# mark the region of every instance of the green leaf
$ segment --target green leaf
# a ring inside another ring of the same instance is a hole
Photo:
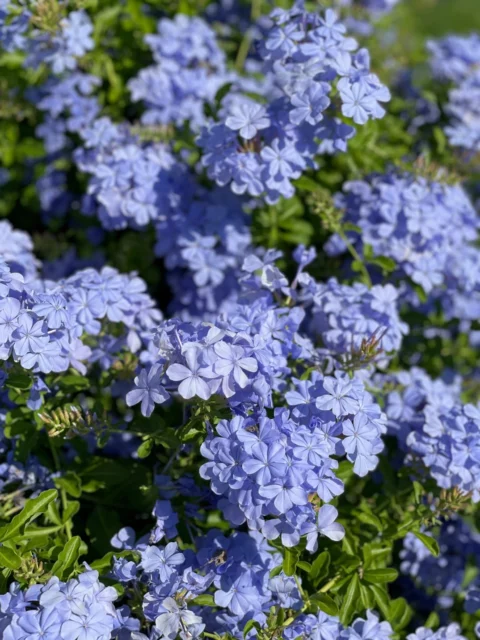
[[[374,514],[370,512],[359,511],[355,513],[357,519],[364,523],[372,526],[379,531],[383,531],[383,526],[381,520]]]
[[[203,606],[215,606],[215,601],[213,595],[207,594],[201,594],[192,600],[192,603],[196,605]]]
[[[356,546],[356,542],[354,536],[347,532],[342,540],[342,550],[348,555],[355,557]]]
[[[396,268],[396,264],[394,260],[388,257],[384,256],[377,256],[377,257],[369,259],[369,263],[379,266],[383,271],[388,273],[393,272]]]
[[[353,260],[351,266],[352,270],[356,272],[357,273],[361,272],[363,269],[363,265],[361,261],[355,260]]]
[[[319,609],[332,616],[337,616],[339,612],[338,606],[332,598],[328,594],[319,592],[310,597],[311,602],[317,605]]]
[[[399,631],[407,626],[413,614],[413,613],[407,602],[404,598],[397,598],[396,600],[392,601],[389,614],[388,619],[395,631]]]
[[[64,490],[70,495],[75,498],[79,498],[82,493],[82,482],[79,476],[72,471],[68,471],[63,475],[61,477],[55,478],[54,482],[56,487]]]
[[[4,547],[0,547],[0,568],[5,568],[14,570],[18,569],[21,565],[21,557],[16,554],[13,550],[3,546]]]
[[[282,565],[279,565],[270,571],[269,577],[272,578],[280,574],[281,573],[283,569]]]
[[[54,488],[41,493],[38,497],[27,501],[23,510],[13,518],[9,524],[0,528],[0,542],[4,542],[22,534],[24,531],[26,524],[46,511],[49,503],[57,498],[58,492]]]
[[[5,386],[10,389],[25,390],[29,390],[32,382],[32,377],[26,373],[22,372],[17,373],[10,373],[6,379]]]
[[[435,629],[440,626],[440,619],[438,614],[436,611],[432,611],[428,617],[424,625],[426,628]]]
[[[223,84],[220,88],[215,95],[215,102],[219,109],[220,108],[223,98],[229,93],[233,83],[231,82],[226,82],[228,83]]]
[[[363,233],[361,227],[350,222],[346,222],[342,224],[342,228],[346,233],[347,231],[354,232],[359,234]]]
[[[447,144],[447,139],[443,130],[439,127],[434,127],[433,131],[433,135],[437,146],[437,150],[441,155],[445,151]]]
[[[379,609],[385,618],[388,619],[390,611],[390,601],[387,593],[385,587],[381,587],[377,585],[370,585],[369,588],[373,595],[377,604]]]
[[[120,13],[123,11],[123,6],[119,4],[107,8],[103,10],[96,14],[95,19],[94,39],[98,42],[100,42],[101,37],[105,31],[117,21]]]
[[[363,579],[373,584],[380,584],[392,582],[396,580],[398,576],[398,570],[391,568],[381,568],[377,569],[373,569],[365,571],[363,575]]]
[[[101,558],[90,563],[90,567],[94,570],[96,570],[100,573],[106,573],[111,567],[114,554],[117,558],[118,554],[112,551],[107,553]]]
[[[297,567],[304,571],[308,574],[311,572],[312,566],[309,562],[303,561],[298,561],[297,563]]]
[[[313,561],[312,566],[310,573],[310,577],[315,584],[317,584],[328,576],[329,569],[331,557],[328,551],[324,551],[319,554],[315,560]]]
[[[61,526],[63,523],[62,518],[60,514],[58,506],[56,502],[51,502],[48,506],[47,511],[47,515],[50,521],[57,525]]]
[[[373,609],[375,605],[375,598],[373,593],[372,593],[367,585],[362,585],[361,583],[360,588],[360,599],[362,603],[363,608],[368,610],[369,609]]]
[[[259,630],[260,632],[261,626],[257,621],[253,620],[249,620],[245,625],[243,631],[243,636],[246,637],[246,636],[251,630],[255,628],[258,632]]]
[[[350,621],[354,613],[357,609],[360,592],[360,581],[357,573],[355,573],[349,583],[343,600],[340,617],[342,624],[347,625]]]
[[[80,375],[68,375],[60,377],[59,382],[59,386],[63,389],[67,391],[72,393],[80,391],[90,389],[91,383],[88,378]]]
[[[420,532],[414,532],[414,534],[427,548],[435,557],[438,557],[440,552],[439,546],[437,541],[432,537]]]
[[[309,177],[304,175],[295,181],[295,185],[297,189],[312,192],[318,191],[320,189],[321,185],[316,182],[316,181]]]
[[[284,557],[283,562],[283,570],[287,576],[294,576],[299,555],[296,549],[286,548]]]
[[[52,573],[60,578],[67,577],[69,576],[68,570],[74,567],[82,552],[83,542],[79,536],[73,536],[66,544],[63,550],[59,555],[57,560],[53,566]]]
[[[154,443],[153,439],[149,438],[148,438],[138,447],[137,452],[138,457],[141,459],[147,458],[149,456],[153,449]]]
[[[45,537],[46,536],[51,536],[62,529],[64,525],[58,525],[56,526],[39,527],[33,526],[27,526],[24,531],[24,538],[28,540],[33,540]]]
[[[413,481],[413,486],[415,498],[416,503],[419,504],[424,493],[424,490],[422,486],[418,481]]]
[[[363,247],[363,252],[364,258],[368,261],[369,261],[375,258],[372,246],[368,244],[364,244]]]
[[[362,547],[362,553],[364,561],[364,569],[378,568],[388,563],[388,559],[392,551],[391,547],[387,547],[381,546],[381,544],[377,542],[365,543]]]
[[[80,508],[80,503],[77,501],[68,501],[67,505],[63,512],[62,522],[65,523],[72,519],[78,512]]]
[[[419,301],[423,304],[427,302],[428,298],[428,296],[424,289],[419,285],[414,283],[413,288],[419,299]]]

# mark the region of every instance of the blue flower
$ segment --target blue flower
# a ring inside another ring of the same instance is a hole
[[[206,368],[199,361],[199,351],[195,348],[190,348],[185,351],[185,356],[186,365],[176,363],[169,366],[166,372],[167,376],[173,381],[181,381],[178,390],[179,394],[185,399],[190,399],[196,396],[206,400],[211,396],[211,390],[208,384],[203,378],[209,374]]]
[[[326,393],[316,398],[316,407],[321,410],[331,410],[336,417],[347,414],[355,414],[358,409],[358,402],[354,397],[352,384],[347,378],[343,379],[339,379],[330,377],[326,377],[323,381],[323,386]]]
[[[68,319],[67,309],[66,308],[67,304],[65,298],[61,295],[56,294],[52,295],[39,295],[36,303],[33,308],[34,313],[41,317],[45,318],[48,328],[57,329],[63,326],[67,325]]]
[[[248,576],[241,576],[225,587],[216,591],[214,597],[216,605],[222,607],[228,608],[234,614],[241,617],[252,611],[257,611],[261,610],[262,602],[266,599],[259,595],[257,588],[252,585]]]
[[[348,79],[345,78],[339,81],[338,86],[342,103],[342,114],[353,119],[356,124],[364,124],[368,121],[370,114],[374,111],[376,104],[365,82],[356,82],[352,84]]]
[[[15,630],[16,636],[19,640],[25,639],[38,640],[59,640],[61,629],[63,632],[62,621],[57,610],[53,608],[40,611],[25,611],[17,619],[13,626]]]
[[[314,125],[323,120],[323,114],[330,103],[328,96],[329,86],[322,83],[312,83],[304,93],[292,95],[291,102],[294,107],[289,113],[290,121],[297,126],[304,122]]]
[[[259,489],[260,494],[270,500],[272,500],[275,508],[279,514],[283,514],[290,510],[295,505],[304,505],[308,503],[308,498],[304,489],[291,483],[283,482],[273,484],[264,486]]]
[[[196,615],[185,607],[181,608],[173,598],[169,597],[164,600],[159,609],[160,613],[155,620],[155,628],[159,633],[161,638],[167,638],[170,640],[175,640],[180,630],[184,633],[187,633],[189,637],[197,636],[203,629],[202,618]],[[201,625],[201,629],[196,629],[196,634],[191,634],[189,628],[195,625]]]
[[[89,610],[85,613],[79,612],[77,613],[73,612],[68,620],[62,624],[61,631],[63,636],[72,640],[90,640],[94,637],[98,640],[108,640],[113,629],[113,617],[107,614],[104,607],[98,603],[90,606]]]
[[[249,102],[241,102],[232,104],[229,110],[229,114],[225,121],[225,123],[228,128],[239,132],[242,137],[247,140],[254,138],[257,132],[270,126],[270,121],[263,106]]]
[[[162,369],[161,365],[152,366],[149,370],[143,369],[134,381],[136,388],[129,392],[126,397],[127,406],[132,406],[141,402],[141,411],[144,416],[149,417],[152,413],[156,404],[160,404],[166,401],[170,396],[161,383]]]
[[[280,176],[284,178],[295,177],[299,177],[300,171],[305,166],[305,162],[293,145],[286,143],[280,143],[276,138],[271,145],[263,148],[261,154],[262,159],[266,162],[268,174],[273,178]]]
[[[213,371],[217,374],[222,377],[222,388],[224,393],[227,398],[233,396],[236,390],[235,385],[242,389],[246,387],[250,381],[245,372],[254,373],[258,370],[258,364],[255,358],[246,356],[245,350],[242,346],[229,344],[221,340],[214,345],[214,349],[215,353],[218,357],[213,366]]]
[[[148,573],[158,572],[161,581],[165,583],[176,570],[176,567],[181,565],[185,562],[185,557],[182,553],[178,552],[178,547],[176,543],[172,542],[166,545],[164,549],[154,546],[147,546],[141,554],[142,556],[141,567]]]
[[[285,473],[287,468],[285,450],[279,442],[268,445],[262,442],[253,445],[251,451],[251,456],[243,462],[242,467],[247,474],[255,476],[255,479],[259,486],[264,486],[269,484],[273,478],[277,478],[282,477]]]
[[[345,437],[342,441],[343,448],[349,455],[358,454],[368,455],[372,453],[373,447],[373,443],[378,436],[378,431],[370,421],[365,414],[359,413],[354,417],[353,422],[350,420],[343,421],[342,430]]]

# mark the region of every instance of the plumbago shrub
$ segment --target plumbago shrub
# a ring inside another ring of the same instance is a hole
[[[480,637],[480,247],[478,210],[480,179],[480,19],[468,0],[449,5],[421,0],[339,0],[328,1],[192,0],[0,0],[0,637],[5,640],[243,640],[471,640]],[[471,10],[470,33],[455,19]],[[426,15],[431,33],[417,18]]]

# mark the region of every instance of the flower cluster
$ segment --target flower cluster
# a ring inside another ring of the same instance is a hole
[[[386,363],[386,354],[398,351],[401,345],[403,335],[408,334],[408,326],[400,320],[397,308],[398,291],[391,285],[376,285],[370,289],[361,283],[356,283],[352,286],[344,285],[332,278],[325,284],[317,285],[313,297],[312,319],[310,325],[310,331],[315,335],[320,336],[324,344],[330,352],[351,361],[355,364],[361,364],[371,353],[377,364]],[[302,284],[309,293],[313,284],[311,279],[304,278]]]
[[[295,579],[277,570],[274,577],[270,577],[270,572],[281,567],[281,556],[258,534],[235,533],[228,537],[215,529],[195,540],[195,552],[181,552],[174,541],[161,546],[146,537],[135,541],[133,530],[127,528],[120,531],[111,542],[118,548],[134,550],[141,556],[139,562],[119,557],[114,561],[113,574],[127,589],[135,585],[138,592],[143,593],[143,611],[147,620],[155,624],[155,637],[175,638],[179,630],[188,631],[189,637],[198,637],[208,622],[208,628],[218,633],[227,631],[237,637],[242,637],[242,631],[247,621],[252,619],[263,625],[270,607],[277,604],[297,610],[301,608],[302,601]],[[194,599],[207,591],[212,595],[216,610],[196,605]],[[161,501],[162,506],[169,505],[169,501]]]
[[[480,110],[479,106],[480,86],[480,74],[478,68],[480,61],[480,36],[474,33],[469,36],[449,36],[437,41],[430,41],[427,46],[431,56],[430,64],[433,72],[438,79],[455,83],[454,87],[450,90],[449,99],[445,109],[451,120],[445,131],[452,145],[466,150],[474,154],[480,150]]]
[[[480,96],[480,73],[477,67],[458,87],[451,90],[449,96],[449,101],[446,107],[446,110],[450,117],[450,124],[444,129],[452,145],[469,151],[472,155],[477,153],[480,149],[480,109],[478,100]]]
[[[136,274],[122,275],[117,270],[106,267],[101,270],[85,269],[57,282],[38,279],[25,283],[21,274],[12,272],[4,262],[0,267],[0,356],[2,360],[12,359],[23,367],[36,373],[64,372],[71,366],[84,373],[86,369],[84,361],[98,362],[107,369],[117,352],[125,345],[135,353],[141,346],[141,333],[150,329],[161,319],[161,314],[155,307],[153,300],[145,293],[146,285]],[[123,325],[124,330],[115,336],[102,335],[97,349],[93,350],[82,342],[82,335],[99,336],[103,320]]]
[[[442,81],[451,81],[457,84],[467,78],[474,69],[480,62],[480,35],[473,33],[468,36],[449,35],[439,40],[432,40],[427,43],[427,48],[430,55],[430,66],[436,78]]]
[[[390,11],[397,5],[400,0],[336,0],[336,5],[339,7],[344,7],[359,6],[371,12],[376,16]]]
[[[136,387],[126,395],[129,406],[140,403],[143,415],[150,416],[156,404],[165,403],[173,393],[186,400],[208,400],[215,395],[225,397],[236,416],[212,427],[200,451],[208,461],[201,469],[201,475],[210,481],[213,492],[223,497],[219,504],[228,520],[238,525],[246,520],[250,528],[261,531],[269,540],[281,536],[283,544],[294,545],[306,534],[308,549],[316,549],[318,533],[336,538],[343,536],[343,530],[334,524],[336,510],[328,505],[318,508],[315,495],[327,503],[343,491],[343,484],[333,473],[338,464],[333,456],[346,455],[358,475],[363,476],[376,467],[383,445],[381,437],[385,430],[385,417],[359,378],[350,379],[339,371],[334,376],[315,373],[306,380],[289,379],[292,374],[288,359],[297,358],[303,367],[327,362],[329,350],[315,348],[312,342],[298,333],[306,312],[301,306],[279,306],[271,292],[282,292],[305,303],[313,297],[310,325],[312,334],[321,335],[328,347],[328,332],[318,319],[320,302],[316,303],[317,289],[323,293],[310,276],[303,278],[304,290],[296,291],[272,262],[274,255],[262,262],[256,255],[246,259],[244,290],[238,302],[227,304],[215,324],[165,321],[154,334],[151,344],[140,358],[147,365],[134,380]],[[384,336],[378,336],[378,343],[391,331],[390,314],[399,321],[393,304],[385,310],[386,326],[373,319],[365,324],[372,293],[361,287],[355,294],[358,300],[356,323],[363,319],[354,337],[375,335],[380,325]],[[260,407],[274,407],[278,391],[283,393],[291,410],[277,408],[272,419]],[[296,283],[304,277],[305,249],[296,253],[300,263]],[[346,351],[342,352],[337,341],[333,354],[352,353],[350,341],[343,343]],[[373,293],[373,300],[381,300],[382,286]],[[399,347],[386,339],[387,350]]]
[[[316,615],[310,614],[299,616],[291,626],[286,631],[284,635],[286,640],[295,640],[300,637],[303,638],[319,638],[327,640],[355,640],[360,637],[363,640],[390,640],[393,634],[393,630],[388,622],[381,622],[376,614],[367,610],[367,619],[357,618],[350,627],[345,627],[341,624],[338,618],[321,612]]]
[[[227,72],[225,55],[218,45],[214,32],[208,24],[198,17],[192,18],[179,14],[172,20],[164,19],[159,22],[157,34],[146,36],[145,40],[152,50],[156,64],[141,70],[137,77],[130,81],[129,86],[133,100],[145,102],[147,109],[142,116],[142,122],[148,126],[173,124],[180,126],[188,122],[192,128],[197,129],[206,123],[204,108],[206,104],[212,104],[219,89],[234,79],[235,75]]]
[[[61,24],[61,28],[55,30],[53,34],[42,28],[32,27],[35,22],[35,17],[32,11],[21,5],[19,12],[16,6],[8,1],[3,2],[0,14],[0,43],[5,50],[10,51],[21,49],[26,54],[25,65],[29,67],[36,68],[42,64],[48,65],[54,73],[58,74],[71,71],[77,68],[77,59],[92,49],[94,45],[92,37],[93,26],[87,14],[82,10],[72,11],[67,16],[63,15],[63,7],[58,7],[59,13],[52,20]]]
[[[319,534],[338,541],[344,537],[344,528],[335,522],[338,512],[332,505],[319,506],[318,499],[328,503],[343,492],[343,484],[333,473],[339,463],[331,456],[346,455],[353,462],[355,471],[361,476],[375,468],[378,460],[376,456],[384,447],[380,438],[383,428],[382,413],[361,385],[354,385],[345,379],[327,377],[323,381],[300,383],[295,391],[287,392],[287,397],[295,408],[290,415],[287,410],[277,409],[273,420],[263,413],[258,416],[238,417],[220,422],[207,437],[201,448],[201,453],[209,461],[200,468],[200,475],[209,481],[213,492],[225,498],[218,503],[226,518],[236,526],[246,521],[251,529],[260,530],[267,539],[272,540],[280,536],[284,546],[295,546],[303,535],[307,535],[307,550],[316,551]]]
[[[12,272],[20,273],[27,282],[35,278],[40,264],[33,254],[33,244],[31,238],[27,233],[14,229],[8,221],[0,221],[0,253],[4,262],[6,263]]]
[[[385,409],[388,419],[389,432],[395,435],[402,446],[406,446],[407,438],[412,431],[421,428],[424,420],[422,412],[427,405],[435,407],[451,407],[460,402],[462,383],[460,376],[433,380],[426,372],[416,366],[407,371],[402,371],[382,378],[379,382],[379,388],[393,386],[387,395]]]
[[[420,628],[414,633],[408,635],[406,640],[467,640],[461,633],[459,625],[454,622],[446,627],[442,627],[436,631],[429,628]]]
[[[23,640],[28,638],[34,640],[86,640],[94,637],[98,639],[107,640],[122,630],[134,630],[139,628],[138,621],[130,618],[128,609],[123,608],[116,611],[113,603],[118,597],[116,590],[110,586],[106,586],[100,582],[96,571],[87,570],[77,578],[64,582],[55,577],[50,579],[46,584],[35,584],[23,593],[14,582],[11,586],[9,592],[1,596],[0,629],[5,640]]]
[[[100,118],[82,132],[86,148],[76,150],[75,157],[78,167],[92,176],[87,190],[94,199],[95,205],[84,203],[96,212],[103,227],[109,230],[130,227],[139,229],[153,222],[157,240],[154,253],[164,259],[166,267],[171,273],[171,287],[177,294],[173,307],[187,309],[195,316],[216,310],[220,301],[236,288],[236,275],[246,251],[250,247],[251,237],[241,200],[226,190],[219,188],[209,191],[200,186],[185,163],[175,156],[169,146],[163,143],[143,144],[125,128],[115,126],[106,118]]]
[[[291,197],[295,191],[292,182],[308,167],[315,166],[315,156],[319,153],[329,153],[346,150],[346,141],[355,134],[354,128],[341,122],[334,110],[329,109],[335,87],[340,98],[342,114],[361,126],[370,119],[383,117],[385,112],[380,103],[390,99],[389,91],[370,70],[369,53],[364,49],[357,51],[357,42],[345,35],[346,30],[333,10],[327,10],[324,17],[304,11],[303,2],[297,2],[290,11],[276,10],[271,14],[274,25],[262,40],[259,51],[272,80],[273,91],[266,106],[240,94],[227,95],[222,103],[221,120],[204,128],[198,140],[203,153],[201,162],[207,169],[208,176],[222,186],[229,184],[234,193],[265,197],[268,203],[276,202],[281,197]]]
[[[424,421],[419,429],[411,432],[407,439],[407,446],[411,449],[412,454],[420,458],[440,487],[447,489],[457,487],[463,491],[472,494],[472,500],[477,503],[480,499],[480,458],[478,453],[480,446],[480,410],[474,405],[468,404],[446,408],[427,405],[423,411]]]
[[[367,244],[375,256],[385,256],[394,260],[396,265],[395,275],[404,280],[408,278],[423,289],[433,299],[439,299],[449,317],[472,319],[478,317],[480,284],[478,278],[480,259],[480,252],[473,244],[478,238],[479,221],[474,208],[464,190],[458,185],[449,185],[406,174],[392,172],[382,175],[374,175],[365,180],[345,183],[343,193],[336,196],[336,205],[345,211],[345,221],[357,225],[361,232],[348,231],[349,239],[364,252]],[[335,235],[327,242],[326,249],[332,255],[344,252],[346,247],[342,239]],[[452,215],[455,222],[455,233],[451,233]]]
[[[401,563],[400,568],[402,572],[412,577],[417,585],[426,590],[433,590],[438,596],[438,603],[443,608],[451,607],[453,595],[462,591],[465,579],[468,564],[474,557],[476,565],[480,560],[480,538],[462,519],[457,517],[442,524],[437,540],[439,544],[440,554],[436,558],[421,540],[412,534],[406,536],[403,543],[403,548],[400,553]]]
[[[66,2],[43,3],[27,8],[22,4],[19,8],[7,0],[0,11],[0,43],[6,51],[24,53],[24,66],[35,69],[48,68],[50,74],[42,85],[30,88],[26,96],[44,115],[44,120],[36,128],[37,136],[44,141],[47,163],[44,174],[37,182],[42,212],[46,218],[63,216],[68,210],[73,198],[68,192],[65,170],[56,168],[55,163],[73,145],[67,134],[76,133],[86,127],[97,116],[100,109],[97,99],[92,96],[93,88],[100,84],[99,78],[79,70],[79,60],[94,48],[93,25],[85,10],[67,11]]]
[[[416,466],[420,461],[442,489],[458,488],[463,492],[471,495],[474,502],[479,502],[479,479],[480,413],[478,407],[471,404],[460,405],[460,389],[458,380],[449,384],[441,380],[432,382],[424,372],[415,369],[410,372],[403,372],[391,378],[403,387],[388,394],[385,409],[391,431],[396,434],[402,447],[407,453],[407,461]]]
[[[166,401],[170,393],[175,392],[187,400],[196,397],[206,400],[218,393],[232,402],[258,402],[263,406],[272,406],[272,393],[281,390],[289,371],[288,358],[302,359],[306,364],[319,364],[329,356],[354,357],[367,344],[374,342],[376,347],[390,352],[400,347],[400,337],[407,329],[399,320],[395,302],[396,292],[392,286],[378,286],[371,290],[361,285],[350,288],[332,281],[323,286],[302,270],[315,256],[300,246],[296,254],[299,265],[296,277],[290,287],[287,278],[273,263],[279,256],[279,252],[267,252],[263,259],[252,254],[244,261],[242,287],[236,298],[225,300],[215,324],[183,322],[179,319],[167,320],[153,333],[150,345],[141,359],[151,367],[141,373],[136,382],[137,390],[132,391],[126,400],[132,404],[142,402],[144,415],[150,415],[156,403]],[[341,311],[337,299],[346,298],[343,322],[339,325],[333,324]],[[316,349],[310,338],[320,336],[327,349]],[[278,304],[283,295],[290,304]],[[299,332],[301,325],[308,332],[303,337]],[[161,393],[161,400],[155,400],[153,394]]]
[[[165,144],[142,145],[127,129],[115,125],[107,118],[103,117],[92,121],[91,125],[82,132],[86,147],[78,149],[75,154],[76,163],[81,170],[92,175],[88,190],[89,194],[94,196],[98,207],[96,212],[103,226],[107,229],[120,229],[128,226],[143,227],[153,220],[171,219],[176,210],[184,206],[192,187],[188,183],[188,176],[185,165],[177,161]]]

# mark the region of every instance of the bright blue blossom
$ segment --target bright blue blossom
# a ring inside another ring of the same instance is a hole
[[[375,256],[386,256],[394,260],[396,265],[395,275],[403,278],[408,277],[430,295],[431,300],[439,299],[448,316],[466,319],[478,317],[480,284],[476,276],[480,262],[480,252],[473,244],[477,238],[479,223],[475,210],[463,189],[458,185],[445,184],[406,174],[392,172],[384,175],[374,175],[364,181],[349,182],[344,185],[344,192],[336,197],[337,206],[345,210],[346,220],[361,228],[360,235],[355,232],[348,232],[349,240],[362,249],[369,244]],[[339,237],[333,236],[325,247],[330,254],[337,254],[345,250],[345,245]],[[451,233],[452,215],[455,220],[455,233]],[[413,294],[408,298],[418,306]]]
[[[136,388],[127,394],[126,399],[128,405],[132,406],[141,402],[142,413],[146,416],[149,417],[153,411],[155,404],[164,402],[168,399],[169,395],[160,383],[161,375],[161,371],[159,366],[152,368],[147,372],[144,368],[135,379]]]
[[[225,123],[228,128],[238,132],[242,137],[247,140],[253,139],[257,132],[270,126],[270,122],[266,114],[265,108],[258,104],[246,102],[231,105],[229,115],[226,119]]]
[[[354,133],[354,129],[335,120],[336,114],[330,97],[339,78],[338,87],[343,114],[353,118],[354,123],[363,124],[370,119],[383,117],[385,112],[379,103],[390,100],[389,92],[369,69],[370,62],[366,50],[358,50],[357,42],[345,35],[345,28],[337,19],[336,13],[329,8],[323,16],[306,12],[302,2],[297,2],[290,11],[272,12],[273,25],[259,43],[259,51],[275,91],[270,92],[268,83],[264,93],[268,101],[265,107],[233,92],[224,99],[220,123],[207,123],[197,140],[203,152],[202,161],[210,178],[222,186],[230,183],[234,193],[262,196],[270,203],[276,202],[280,196],[291,197],[294,192],[292,181],[307,167],[315,166],[315,154],[345,150],[345,143]],[[244,141],[239,144],[231,129],[239,130]],[[241,81],[237,87],[241,94]]]

